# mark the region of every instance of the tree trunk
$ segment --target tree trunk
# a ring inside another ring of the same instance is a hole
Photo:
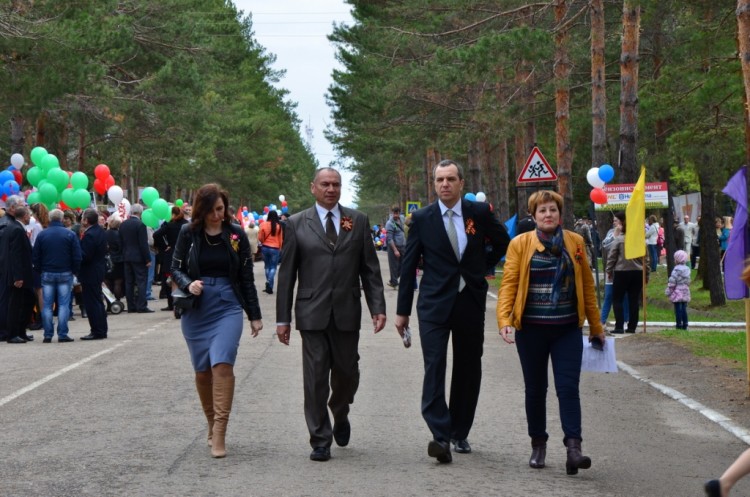
[[[468,162],[466,170],[467,176],[465,179],[465,184],[464,191],[469,192],[476,193],[480,187],[481,183],[481,166],[479,148],[479,142],[476,140],[471,140],[469,148],[467,162]]]
[[[11,133],[10,136],[11,139],[10,144],[10,151],[11,155],[15,153],[24,154],[25,138],[25,120],[22,116],[16,115],[10,118]]]
[[[604,5],[603,0],[590,0],[591,29],[591,73],[592,95],[592,154],[591,167],[599,167],[608,162],[607,154],[606,119],[606,93],[605,38]],[[596,214],[596,228],[602,240],[612,225],[612,215],[605,211]]]
[[[79,129],[78,163],[77,171],[84,171],[85,162],[86,154],[86,145],[85,147],[86,139],[86,129],[83,125]]]
[[[699,229],[699,233],[701,249],[701,255],[699,266],[703,273],[703,288],[709,290],[711,306],[717,306],[724,305],[726,301],[724,292],[720,258],[720,250],[714,222],[716,215],[715,205],[717,188],[712,184],[706,181],[706,176],[699,176],[701,187],[701,219]]]
[[[750,102],[750,0],[738,0],[737,5],[736,14],[738,25],[738,46],[739,56],[741,63],[745,93],[744,94],[745,111],[746,163],[750,165],[750,112],[748,112],[748,102]],[[748,175],[748,182],[750,182],[750,175]],[[750,196],[750,189],[748,193]]]
[[[497,186],[497,195],[495,201],[496,211],[500,220],[505,220],[512,217],[510,209],[509,169],[508,166],[508,150],[507,139],[502,138],[495,149],[496,160],[491,163],[497,164],[496,182]]]
[[[567,29],[558,29],[555,34],[555,44],[556,50],[554,68],[554,76],[556,89],[555,94],[555,103],[556,109],[555,120],[556,154],[558,173],[558,191],[563,196],[564,204],[570,206],[574,205],[571,177],[572,171],[572,152],[569,134],[569,122],[570,92],[569,88],[570,66],[567,47],[569,39]],[[555,0],[554,8],[556,25],[563,25],[568,9],[567,0]],[[573,208],[563,209],[562,216],[563,227],[567,229],[573,229],[574,223],[574,217]]]
[[[48,112],[43,112],[38,115],[36,122],[35,139],[35,146],[40,146],[44,147],[46,142],[46,128],[48,117]]]
[[[621,179],[623,183],[635,183],[639,175],[639,168],[637,164],[638,108],[639,31],[640,27],[640,6],[637,0],[625,0],[623,7],[623,30],[620,65],[621,69],[620,122],[620,159]]]

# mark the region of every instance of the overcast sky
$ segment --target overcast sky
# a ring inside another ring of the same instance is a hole
[[[237,9],[252,15],[254,35],[260,44],[277,57],[274,69],[287,71],[278,85],[290,92],[288,99],[298,103],[296,112],[302,122],[301,131],[303,140],[308,141],[307,127],[312,135],[311,148],[321,166],[326,166],[336,159],[335,152],[324,136],[324,131],[330,122],[330,110],[325,101],[325,94],[331,82],[332,71],[337,65],[334,46],[326,39],[332,30],[333,22],[351,24],[350,6],[341,0],[234,0]],[[346,206],[353,206],[353,191],[350,174],[342,171],[344,188],[342,192],[341,203]]]

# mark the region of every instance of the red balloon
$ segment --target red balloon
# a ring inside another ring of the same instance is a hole
[[[282,207],[287,207],[288,205],[287,201],[282,201],[281,204]]]
[[[61,199],[58,203],[59,203],[59,208],[64,211],[70,209],[70,207],[65,204]]]
[[[600,188],[593,188],[590,194],[590,199],[596,204],[606,204],[608,199],[607,198],[607,194]]]
[[[109,175],[104,181],[105,191],[115,185],[115,179],[113,176]]]
[[[108,190],[106,189],[104,181],[97,177],[94,181],[94,189],[98,194],[103,195]]]
[[[14,176],[16,182],[20,185],[22,184],[22,179],[23,179],[21,171],[14,169],[12,172]]]
[[[110,177],[110,171],[108,166],[104,164],[100,164],[95,167],[94,173],[95,171],[95,177],[104,181],[106,180],[109,175]]]
[[[269,208],[268,206],[265,206],[263,210],[264,213],[268,213],[270,209]]]

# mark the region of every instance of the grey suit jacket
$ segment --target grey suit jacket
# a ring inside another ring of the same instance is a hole
[[[351,219],[351,230],[341,226],[335,248],[328,240],[316,210],[314,206],[292,216],[287,223],[281,261],[277,277],[278,283],[276,309],[278,323],[290,323],[292,319],[292,307],[295,283],[297,287],[296,301],[294,301],[295,327],[299,330],[321,330],[326,328],[332,316],[338,330],[359,331],[361,320],[361,287],[364,292],[371,315],[386,313],[384,292],[379,263],[370,234],[370,226],[368,216],[356,210],[340,207],[342,222],[346,218]]]

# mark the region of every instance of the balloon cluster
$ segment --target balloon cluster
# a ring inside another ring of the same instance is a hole
[[[169,204],[165,199],[161,198],[157,189],[153,187],[145,187],[141,193],[141,198],[143,202],[148,208],[143,211],[141,219],[143,223],[152,228],[157,228],[162,220],[166,220],[170,218],[171,214],[171,209]]]
[[[614,178],[614,170],[610,164],[603,164],[603,166],[590,168],[586,176],[588,183],[592,186],[592,190],[590,193],[590,198],[595,204],[602,205],[608,203],[607,195],[603,188],[606,184]]]
[[[476,194],[469,192],[467,192],[464,196],[465,199],[474,202],[486,202],[487,198],[486,199],[486,194],[483,192],[477,192]]]
[[[87,208],[90,204],[91,198],[87,189],[89,181],[85,173],[81,172],[69,172],[61,170],[58,158],[54,154],[50,154],[44,147],[39,146],[32,149],[30,156],[33,166],[26,172],[26,180],[37,189],[28,194],[27,200],[28,204],[41,203],[45,204],[48,208],[52,208],[59,202],[62,208]],[[109,171],[107,167],[107,175]],[[114,185],[114,177],[112,181]]]
[[[285,195],[279,195],[280,207],[273,203],[264,206],[262,210],[262,214],[255,211],[250,212],[246,206],[242,206],[240,213],[242,217],[242,221],[244,225],[248,225],[251,218],[257,224],[263,223],[267,218],[268,212],[275,211],[279,214],[287,214],[289,210],[288,203],[285,198]]]
[[[372,230],[373,228],[373,239],[377,247],[381,247],[387,244],[387,231],[385,227],[381,227],[378,225],[373,225]]]
[[[16,153],[11,156],[11,165],[5,170],[0,173],[0,197],[3,201],[7,199],[7,196],[18,194],[20,191],[20,186],[22,183],[22,175],[21,170],[24,164],[24,157],[20,154]]]

